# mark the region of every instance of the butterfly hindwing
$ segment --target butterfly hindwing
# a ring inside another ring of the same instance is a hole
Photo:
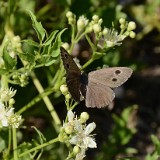
[[[89,80],[86,93],[86,100],[85,102],[87,107],[90,107],[95,108],[93,107],[101,108],[107,106],[112,103],[113,99],[114,99],[115,95],[112,89],[105,85],[99,83],[95,83],[91,81],[91,83]]]

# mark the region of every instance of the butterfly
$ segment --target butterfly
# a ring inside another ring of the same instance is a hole
[[[85,73],[81,73],[80,69],[78,67],[73,59],[73,58],[62,46],[60,49],[63,64],[66,71],[66,83],[69,91],[71,95],[75,101],[80,102],[81,98],[83,95],[85,99],[85,103],[86,107],[90,107],[95,108],[95,107],[100,108],[110,105],[115,97],[115,93],[112,89],[117,87],[121,85],[128,80],[132,73],[132,69],[131,69],[127,67],[115,67],[105,68],[90,72],[89,72],[87,76]]]

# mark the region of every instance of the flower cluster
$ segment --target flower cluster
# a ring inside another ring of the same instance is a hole
[[[21,120],[21,116],[14,113],[14,108],[12,107],[15,102],[13,98],[13,97],[16,93],[16,90],[14,90],[10,88],[11,89],[1,89],[0,94],[0,127],[8,127],[12,126],[14,128],[18,128],[19,124]]]
[[[136,27],[136,26],[135,22],[131,21],[132,22],[127,22],[124,18],[120,18],[119,21],[120,27],[119,25],[120,30],[120,34],[114,27],[114,25],[111,29],[104,27],[103,29],[102,25],[103,21],[98,15],[93,15],[93,16],[90,22],[85,16],[81,16],[77,19],[77,23],[76,20],[76,15],[74,14],[70,11],[68,11],[66,15],[67,19],[68,17],[68,22],[73,28],[79,32],[80,31],[84,31],[83,35],[81,32],[80,36],[90,33],[94,33],[95,35],[95,44],[96,44],[102,49],[113,47],[117,45],[121,45],[123,40],[127,37],[135,38],[136,35],[134,31],[133,31]],[[78,38],[77,36],[77,38],[76,41]]]
[[[85,157],[85,153],[88,148],[96,148],[97,146],[94,137],[90,133],[95,129],[96,125],[94,122],[90,123],[87,125],[86,126],[86,122],[89,118],[89,116],[87,112],[85,112],[81,113],[80,117],[78,119],[75,115],[71,110],[69,110],[67,115],[68,121],[63,124],[63,127],[59,136],[59,139],[62,141],[68,142],[73,145],[75,145],[73,149],[73,150],[72,154],[68,155],[71,157],[75,157],[75,160],[81,160]]]
[[[9,43],[8,44],[7,49],[9,53],[9,54],[12,58],[16,58],[16,54],[17,56],[16,52],[21,52],[21,48],[22,46],[21,45],[21,41],[20,43],[21,40],[19,36],[16,36],[12,37],[12,40],[8,40]]]
[[[22,87],[24,87],[28,84],[29,76],[27,72],[24,73],[16,72],[15,73],[14,72],[12,76],[13,82],[14,84],[18,84]]]

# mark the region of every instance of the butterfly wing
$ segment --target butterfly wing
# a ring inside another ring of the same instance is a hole
[[[80,95],[81,97],[80,90],[80,80],[81,72],[80,70],[74,61],[71,55],[69,54],[68,53],[62,46],[60,49],[61,53],[61,55],[64,67],[66,71],[66,81],[68,89],[71,95],[76,101],[80,101]]]
[[[89,81],[91,81],[97,83],[104,84],[102,85],[107,86],[113,88],[117,87],[121,85],[128,80],[128,79],[131,75],[132,73],[132,69],[131,69],[127,67],[112,67],[110,68],[105,68],[95,71],[90,72],[88,76],[89,78],[88,82]]]
[[[92,108],[96,107],[99,108],[107,106],[112,103],[113,99],[114,99],[115,95],[112,89],[107,86],[108,85],[102,85],[104,84],[97,83],[90,81],[88,83],[86,94],[86,98],[85,102],[87,107],[92,107]]]
[[[112,67],[110,68],[106,68],[91,72],[88,75],[88,83],[86,95],[86,106],[89,107],[95,107],[99,108],[107,106],[112,103],[113,99],[114,99],[115,95],[112,89],[110,88],[114,88],[117,87],[121,85],[131,76],[132,72],[133,71],[129,68],[125,67]]]

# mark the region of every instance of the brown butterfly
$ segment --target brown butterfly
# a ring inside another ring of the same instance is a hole
[[[83,95],[85,99],[85,105],[88,107],[95,107],[99,108],[104,107],[110,105],[115,97],[115,95],[112,89],[117,87],[123,84],[130,77],[132,73],[132,69],[131,69],[127,67],[117,67],[105,68],[90,72],[88,75],[86,75],[80,71],[80,70],[74,61],[71,55],[62,47],[60,48],[62,60],[66,71],[66,82],[70,93],[74,100],[80,102],[81,95]]]

